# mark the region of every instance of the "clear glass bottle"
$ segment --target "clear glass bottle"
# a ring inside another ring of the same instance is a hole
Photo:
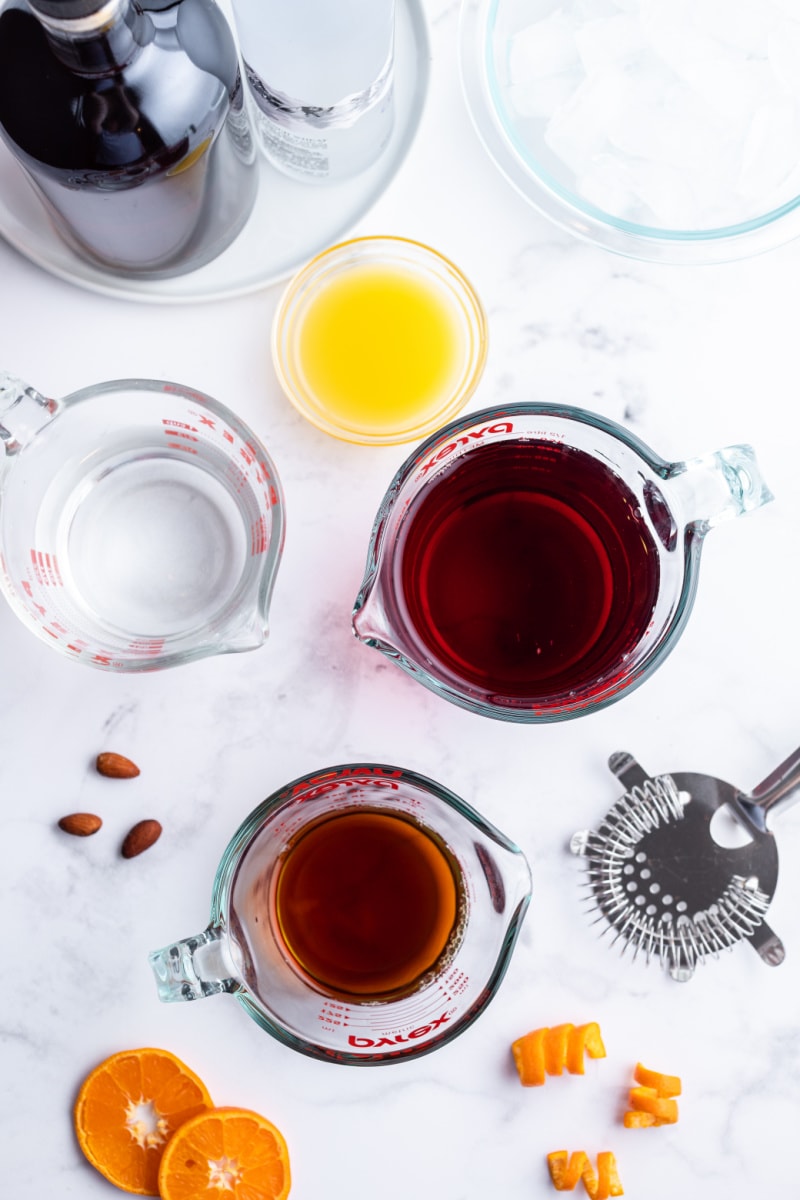
[[[182,274],[211,260],[230,244],[246,222],[256,197],[257,169],[233,34],[215,0],[29,0],[11,0],[0,13],[0,133],[24,169],[63,238],[84,258],[122,275],[151,278]]]
[[[380,155],[389,141],[394,122],[394,0],[246,0],[234,0],[234,14],[249,88],[258,142],[268,159],[284,173],[305,182],[324,183],[346,179],[368,168]]]

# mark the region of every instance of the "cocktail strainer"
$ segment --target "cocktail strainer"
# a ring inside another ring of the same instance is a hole
[[[766,820],[800,799],[800,748],[748,794],[715,777],[693,773],[649,777],[637,761],[624,751],[610,757],[608,766],[627,789],[595,830],[580,831],[571,838],[570,850],[585,859],[590,903],[624,947],[649,959],[657,956],[673,979],[686,982],[693,975],[696,965],[743,940],[749,941],[768,965],[778,966],[785,957],[784,945],[763,920],[778,884],[778,855],[774,837]]]

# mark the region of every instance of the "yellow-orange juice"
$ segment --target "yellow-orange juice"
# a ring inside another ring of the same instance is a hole
[[[379,437],[418,428],[447,406],[461,385],[468,352],[459,300],[435,280],[401,264],[364,262],[331,274],[308,300],[296,336],[296,369],[308,404],[346,435],[348,431]]]

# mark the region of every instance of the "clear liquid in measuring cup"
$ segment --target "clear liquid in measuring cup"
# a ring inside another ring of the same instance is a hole
[[[201,461],[151,445],[100,456],[85,474],[85,463],[70,463],[56,476],[45,499],[40,520],[46,524],[56,512],[56,553],[69,602],[99,625],[139,638],[161,638],[205,627],[226,609],[240,585],[250,551],[248,532],[251,520],[231,488]]]

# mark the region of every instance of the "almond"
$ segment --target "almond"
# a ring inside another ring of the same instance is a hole
[[[150,848],[159,838],[162,832],[162,825],[155,819],[145,819],[133,826],[123,841],[121,849],[122,856],[126,858],[133,858]]]
[[[101,775],[108,777],[125,779],[133,778],[139,775],[140,771],[137,765],[127,757],[113,752],[104,752],[97,755],[96,768]]]
[[[58,825],[61,830],[74,836],[87,837],[97,832],[102,827],[102,821],[99,816],[89,813],[73,813],[63,817],[58,821]]]

